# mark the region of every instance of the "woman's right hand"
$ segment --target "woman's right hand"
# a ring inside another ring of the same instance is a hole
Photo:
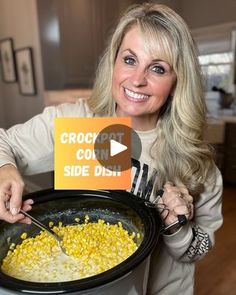
[[[22,178],[16,167],[10,164],[6,164],[0,168],[0,219],[6,221],[10,223],[18,222],[19,221],[25,223],[30,223],[30,220],[22,215],[24,214],[19,213],[20,209],[27,211],[31,210],[31,205],[33,204],[33,200],[29,199],[23,202],[22,201],[22,196],[24,188],[24,183]]]

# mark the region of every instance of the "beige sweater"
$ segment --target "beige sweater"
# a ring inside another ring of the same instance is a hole
[[[144,290],[142,294],[155,295],[189,295],[193,294],[194,282],[194,261],[204,256],[214,244],[214,233],[222,224],[221,206],[222,180],[220,173],[216,167],[217,179],[215,184],[205,186],[205,191],[200,195],[198,200],[195,204],[195,215],[193,221],[187,224],[174,234],[170,235],[163,235],[157,248],[152,255],[150,262],[150,269],[148,281],[148,286],[144,285]],[[54,166],[53,162],[54,156],[54,137],[53,118],[58,117],[93,117],[94,115],[83,100],[80,100],[74,104],[64,104],[56,106],[47,107],[42,114],[37,115],[25,123],[14,126],[7,130],[0,129],[0,166],[9,163],[16,164],[22,174],[29,175],[41,173],[53,170]],[[144,165],[150,179],[153,170],[152,165],[153,161],[150,157],[150,149],[155,139],[155,130],[145,132],[138,132],[142,142],[143,151],[139,163],[141,168],[138,182],[141,181]],[[155,194],[152,191],[151,200]],[[124,289],[121,294],[126,294]]]

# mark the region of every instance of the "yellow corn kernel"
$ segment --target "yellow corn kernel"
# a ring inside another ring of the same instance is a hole
[[[50,221],[49,223],[49,227],[52,228],[54,224],[54,222]]]
[[[26,234],[25,232],[21,234],[21,239],[23,239],[23,240],[27,238],[27,232]]]
[[[15,243],[12,243],[9,248],[10,250],[14,250],[14,249],[16,245]]]

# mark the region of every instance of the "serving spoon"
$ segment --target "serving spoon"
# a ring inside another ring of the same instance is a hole
[[[57,241],[58,245],[62,251],[62,252],[68,256],[69,256],[66,251],[65,247],[62,245],[62,241],[63,239],[58,235],[50,228],[47,226],[43,224],[37,219],[35,218],[30,214],[22,210],[20,210],[20,214],[21,213],[26,217],[30,218],[33,224],[40,228],[44,230],[49,234]]]

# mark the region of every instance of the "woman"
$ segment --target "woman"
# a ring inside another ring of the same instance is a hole
[[[166,226],[176,220],[178,214],[184,214],[189,221],[185,226],[175,229],[163,236],[150,261],[150,272],[147,286],[144,286],[144,294],[169,294],[193,294],[194,261],[205,255],[214,243],[214,232],[222,225],[221,205],[222,179],[214,164],[209,147],[203,140],[203,133],[206,122],[206,110],[199,66],[194,44],[188,29],[181,17],[168,7],[161,5],[147,3],[130,8],[122,17],[113,35],[110,43],[99,65],[92,96],[87,103],[81,100],[74,104],[68,104],[46,108],[44,112],[24,124],[15,126],[6,131],[1,130],[0,157],[0,218],[10,222],[22,221],[29,222],[18,212],[21,205],[25,211],[31,209],[32,201],[28,200],[21,204],[21,197],[23,189],[23,181],[16,167],[24,174],[35,174],[53,169],[53,118],[59,116],[85,117],[102,116],[128,116],[132,118],[132,126],[140,136],[143,148],[140,163],[148,167],[149,176],[155,168],[157,175],[155,187],[165,189],[162,198],[157,198],[154,188],[151,198],[169,209],[161,213]]]

